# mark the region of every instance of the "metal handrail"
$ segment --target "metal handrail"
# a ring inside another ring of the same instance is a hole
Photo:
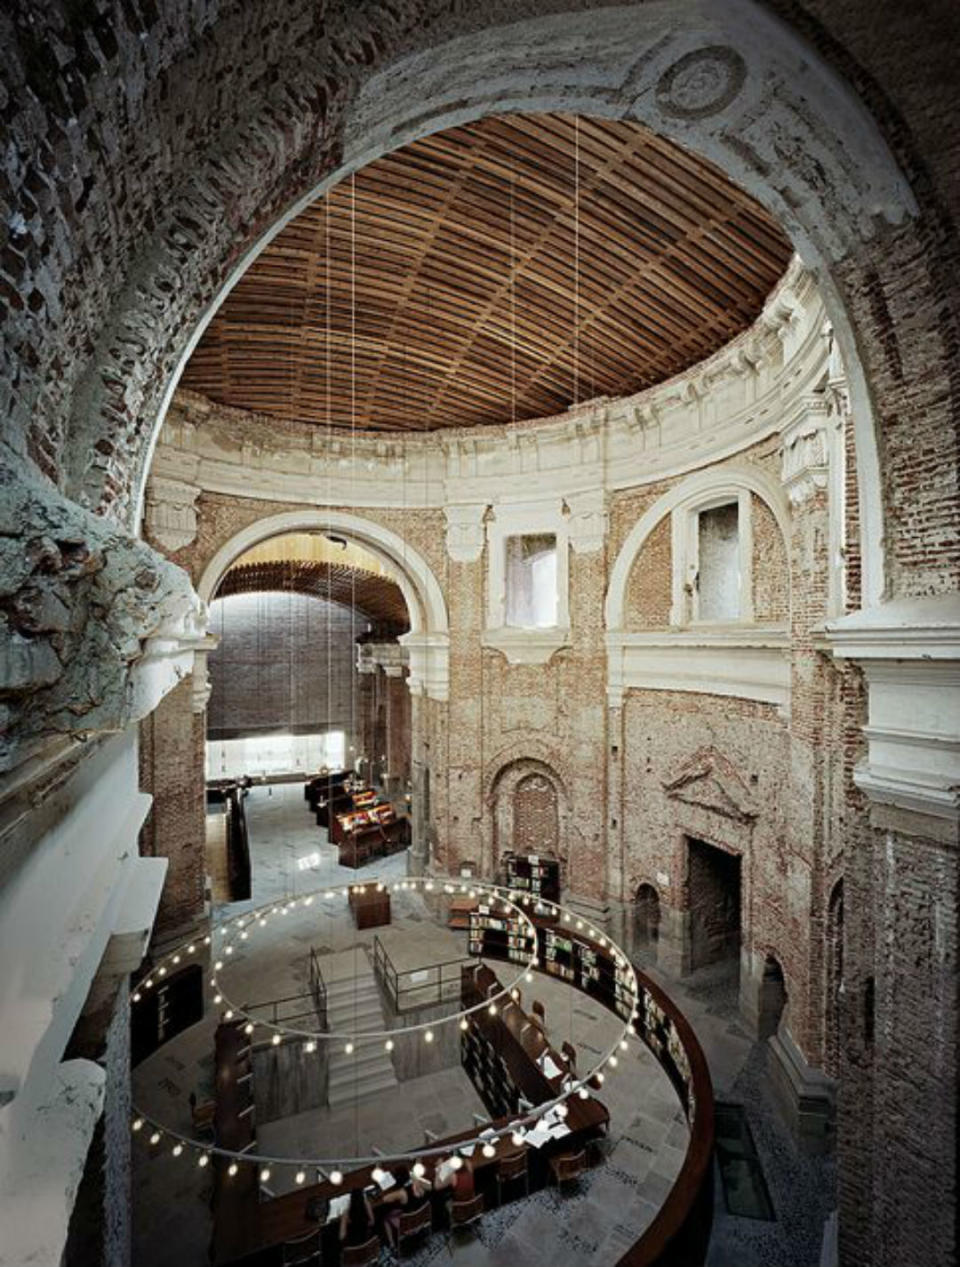
[[[396,968],[379,938],[375,933],[373,944],[374,973],[383,983],[390,999],[395,1013],[400,1014],[422,1007],[441,1003],[444,999],[444,987],[455,986],[455,997],[459,999],[460,972],[464,964],[473,964],[474,960],[470,956],[400,971]],[[413,981],[412,977],[425,972],[432,975],[428,981]],[[432,986],[435,992],[433,997],[424,997],[424,992],[429,991]],[[445,969],[455,968],[456,972],[445,976]],[[411,995],[417,996],[413,1002],[407,998]]]
[[[327,991],[320,966],[319,957],[315,947],[310,946],[310,988],[319,1029],[325,1031],[328,1027],[327,1000]]]

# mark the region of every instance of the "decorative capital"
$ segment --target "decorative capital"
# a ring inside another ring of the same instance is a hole
[[[606,535],[608,521],[605,490],[600,488],[565,496],[565,500],[569,513],[568,533],[570,544],[577,553],[592,553],[602,549]]]
[[[481,555],[484,542],[484,519],[487,508],[486,502],[463,505],[453,505],[445,507],[445,513],[447,524],[447,551],[452,560],[459,562],[475,562]]]
[[[196,504],[200,491],[197,486],[177,479],[155,476],[148,483],[145,502],[145,524],[148,536],[164,549],[173,553],[193,543],[197,534],[197,521]]]
[[[812,395],[804,398],[801,407],[781,433],[781,455],[782,461],[781,478],[792,506],[799,506],[819,491],[827,489],[829,476],[829,453],[827,432],[830,416],[830,403],[823,395]]]

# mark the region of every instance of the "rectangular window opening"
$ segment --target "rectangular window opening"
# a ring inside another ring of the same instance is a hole
[[[774,1222],[776,1217],[757,1151],[744,1108],[739,1105],[717,1101],[715,1107],[715,1146],[727,1211],[735,1216]]]
[[[697,616],[700,621],[734,621],[740,618],[740,569],[739,508],[736,501],[699,512],[697,528],[698,535]]]
[[[346,756],[346,733],[340,730],[297,734],[278,732],[225,739],[208,739],[206,747],[206,773],[208,779],[229,778],[245,775],[269,776],[301,772],[314,773],[324,767],[331,769],[343,769]]]
[[[557,543],[555,534],[509,536],[506,541],[506,624],[511,627],[528,628],[554,627],[557,623],[558,598],[557,589]]]

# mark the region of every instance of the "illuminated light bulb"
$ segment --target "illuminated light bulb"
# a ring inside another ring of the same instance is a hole
[[[520,1131],[514,1131],[511,1135],[511,1141],[515,1147],[521,1147],[524,1143],[524,1134]]]
[[[208,1153],[202,1153],[198,1159],[198,1165],[200,1168],[204,1168],[208,1166],[210,1158]]]
[[[179,964],[181,960],[181,955],[177,954],[172,957],[172,962],[174,965]]]
[[[260,1172],[259,1178],[261,1183],[265,1183],[269,1180],[271,1173],[269,1167],[263,1167]]]
[[[450,1158],[450,1165],[453,1170],[456,1171],[462,1168],[463,1164],[463,1158],[455,1154]]]
[[[203,942],[206,946],[211,944],[211,938],[209,934],[204,936]]]
[[[227,945],[224,949],[224,953],[228,956],[232,955],[233,951],[233,945]]]
[[[433,883],[428,881],[425,886],[425,890],[428,892],[432,892],[434,888]]]
[[[302,1169],[296,1173],[295,1177],[295,1181],[297,1185],[302,1185],[305,1181],[306,1176],[304,1171]]]
[[[234,1013],[232,1009],[227,1009],[224,1015],[225,1020],[230,1020],[234,1017]],[[218,999],[214,1001],[219,1001]]]
[[[213,1002],[216,1006],[223,1002],[222,995],[223,994],[217,993],[213,996]]]
[[[604,1075],[602,1072],[598,1072],[595,1076],[596,1080],[599,1084],[602,1084],[604,1080]]]
[[[608,1060],[608,1063],[611,1068],[616,1068],[618,1064],[618,1059],[615,1055],[611,1055]]]
[[[349,897],[349,892],[348,888],[344,888],[342,891],[342,896],[345,897]]]
[[[240,933],[241,940],[245,940],[248,939],[248,934],[246,930],[245,930]]]
[[[275,1033],[272,1037],[271,1041],[274,1046],[279,1045],[281,1041],[281,1036],[279,1033]]]
[[[469,1023],[466,1018],[462,1018],[459,1023],[459,1028],[463,1031],[467,1031],[469,1027]]]
[[[386,1052],[391,1052],[394,1048],[394,1043],[392,1039],[387,1039],[384,1044]]]
[[[433,1043],[434,1035],[433,1031],[428,1029],[424,1035],[424,1041],[427,1043]]]
[[[258,921],[259,926],[264,927],[267,923],[267,919],[264,917],[260,917]]]
[[[445,893],[450,894],[454,893],[454,886],[448,883],[444,885],[444,889]]]
[[[190,943],[187,948],[187,954],[191,954],[195,953],[195,943]]]
[[[132,1129],[134,1132],[138,1132],[143,1128],[144,1122],[142,1118],[138,1117],[132,1123]]]
[[[343,1181],[343,1173],[339,1170],[333,1170],[330,1175],[330,1182],[335,1185],[340,1185]]]
[[[236,1162],[232,1162],[228,1168],[228,1175],[235,1176],[238,1172],[238,1166]]]
[[[151,989],[154,983],[151,979],[147,979],[144,983],[144,989]]]
[[[132,997],[134,1003],[139,1002],[141,998],[140,992],[135,992]]]
[[[150,1144],[154,1146],[160,1142],[161,1137],[161,1133],[158,1131],[154,1131],[149,1140]]]
[[[347,1042],[344,1047],[345,1054],[349,1055],[353,1053],[354,1049],[354,1042]]]
[[[166,975],[167,970],[165,966],[161,966],[158,971],[158,975],[162,977],[162,976]]]
[[[528,983],[533,981],[533,975],[532,971],[527,971],[525,974],[525,979]]]
[[[488,1008],[489,1015],[494,1016],[497,1014],[497,1008],[495,1004],[491,1003]]]
[[[589,1092],[587,1088],[581,1085],[578,1092],[578,1096],[583,1100],[589,1099]]]
[[[214,965],[215,971],[220,971],[223,967],[223,960],[217,960]]]
[[[582,930],[584,925],[582,920],[578,919],[576,922],[576,927],[578,930]]]
[[[307,1054],[311,1054],[315,1052],[317,1045],[314,1040],[308,1040],[304,1046],[304,1050]]]
[[[520,992],[517,988],[513,988],[510,993],[511,993],[511,997],[514,1001],[518,1000],[520,996]]]
[[[174,1157],[178,1157],[182,1154],[183,1150],[183,1144],[179,1142],[172,1148],[172,1154]]]
[[[628,1050],[629,1045],[626,1038],[622,1038],[619,1044],[620,1050],[624,1051]]]
[[[596,930],[592,928],[591,927],[588,931],[591,938],[595,938],[597,934],[596,935]]]
[[[425,1173],[425,1168],[422,1162],[417,1161],[412,1168],[412,1173],[418,1178],[422,1178]]]
[[[496,1152],[495,1146],[491,1143],[487,1142],[482,1148],[482,1152],[485,1157],[489,1159],[495,1156]]]
[[[556,1106],[556,1114],[561,1119],[565,1119],[568,1114],[568,1109],[566,1104],[561,1103]]]

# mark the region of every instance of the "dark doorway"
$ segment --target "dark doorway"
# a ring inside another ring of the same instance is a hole
[[[689,861],[690,971],[724,961],[739,963],[741,933],[741,859],[701,840],[688,839]]]
[[[768,1039],[776,1033],[787,999],[783,970],[777,959],[769,954],[765,961],[759,996],[758,1021],[758,1036],[760,1040]]]
[[[655,950],[659,937],[660,909],[659,898],[656,890],[652,885],[644,883],[639,886],[636,892],[634,922],[635,944],[639,950]]]

